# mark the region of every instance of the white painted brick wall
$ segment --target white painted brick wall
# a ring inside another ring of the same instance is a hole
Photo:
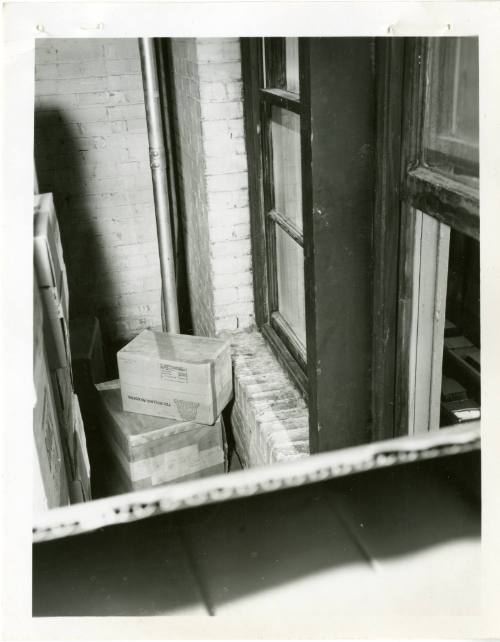
[[[211,334],[252,327],[254,323],[247,166],[244,132],[240,43],[237,38],[221,39],[174,39],[172,43],[178,124],[177,141],[181,158],[182,182],[184,187],[187,253],[194,259],[188,263],[191,303],[196,333]],[[191,153],[187,152],[186,146],[191,146]]]
[[[55,193],[70,276],[72,314],[97,313],[112,339],[127,339],[145,326],[160,324],[158,260],[143,96],[136,40],[39,40],[36,52],[36,154],[41,188]],[[190,295],[194,329],[199,334],[213,335],[223,330],[251,327],[254,320],[251,267],[246,154],[244,135],[240,52],[239,40],[235,39],[175,39],[172,44],[178,118],[176,136],[179,152]]]
[[[136,39],[72,39],[36,40],[35,77],[35,152],[40,190],[53,192],[59,217],[70,283],[71,315],[96,314],[111,341],[128,340],[144,327],[161,324],[159,266],[143,94],[138,47]]]

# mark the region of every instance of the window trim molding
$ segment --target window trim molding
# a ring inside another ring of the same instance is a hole
[[[394,436],[396,416],[396,387],[398,320],[398,273],[400,262],[399,250],[401,229],[400,225],[401,209],[400,181],[402,145],[403,87],[405,38],[376,39],[377,124],[376,145],[377,160],[376,189],[373,229],[374,273],[373,290],[372,399],[373,439],[388,439]]]

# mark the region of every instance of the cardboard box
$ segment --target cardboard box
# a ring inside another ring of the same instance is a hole
[[[34,261],[37,274],[39,287],[58,287],[62,278],[66,279],[66,273],[59,227],[51,192],[34,196]]]
[[[40,510],[45,507],[50,508],[67,505],[69,501],[69,489],[67,463],[61,438],[59,423],[47,361],[47,357],[43,341],[35,341],[36,351],[34,355],[34,383],[36,400],[33,412],[33,428],[35,447],[37,455],[34,470],[34,483],[39,484],[41,479],[43,485],[44,501],[39,500],[41,493],[37,492],[37,506]],[[40,330],[35,327],[35,335]],[[37,305],[41,305],[39,299]]]
[[[70,366],[55,369],[51,371],[50,375],[52,382],[52,386],[56,408],[61,429],[61,436],[65,439],[67,444],[71,444],[73,431],[73,404],[74,394]]]
[[[33,273],[33,367],[35,367],[36,359],[39,358],[44,342],[44,333],[43,329],[44,315],[42,300],[38,285],[37,275],[35,271]]]
[[[83,501],[89,501],[91,498],[91,470],[83,422],[77,395],[73,395],[72,409],[73,411],[73,440],[72,455],[74,471],[73,479],[80,482],[82,490]]]
[[[147,488],[167,483],[178,482],[223,473],[225,461],[222,430],[220,419],[212,426],[203,425],[192,421],[181,421],[169,418],[162,418],[123,411],[119,381],[115,380],[95,385],[100,397],[101,429],[115,464],[116,472],[120,479],[123,491]]]
[[[34,196],[34,262],[38,285],[43,303],[44,317],[46,321],[44,325],[44,333],[50,370],[69,366],[70,360],[69,334],[68,330],[69,316],[69,292],[66,271],[57,218],[51,193]]]
[[[35,514],[46,511],[49,508],[47,498],[45,491],[45,487],[41,470],[41,466],[35,441],[33,439],[32,446],[32,460],[33,464],[32,485],[32,501],[33,511]]]
[[[229,341],[225,340],[144,330],[117,354],[123,406],[126,411],[212,425],[232,397],[232,367]]]
[[[44,335],[49,361],[49,366],[51,370],[59,368],[68,367],[71,362],[71,357],[68,326],[68,293],[61,284],[61,288],[51,287],[40,288],[40,292],[43,303],[44,313]]]

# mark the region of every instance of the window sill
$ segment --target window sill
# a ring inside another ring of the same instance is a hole
[[[234,402],[230,412],[230,416],[237,454],[245,467],[250,468],[257,466],[298,459],[309,456],[309,415],[307,406],[299,390],[291,380],[258,331],[234,333],[230,335],[234,374]]]

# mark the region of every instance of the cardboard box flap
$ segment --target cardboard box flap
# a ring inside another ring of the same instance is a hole
[[[198,337],[190,335],[174,334],[144,330],[120,351],[120,353],[134,353],[146,356],[151,354],[151,358],[195,364],[211,363],[223,351],[230,348],[230,342],[226,340],[206,337]]]
[[[74,535],[115,524],[133,521],[203,504],[211,504],[246,496],[315,483],[321,480],[343,477],[373,469],[383,468],[476,450],[480,447],[480,422],[471,422],[432,432],[382,441],[324,453],[272,466],[265,466],[228,475],[216,475],[180,484],[168,484],[139,491],[101,499],[67,508],[55,509],[36,516],[33,528],[33,539],[37,542]]]

